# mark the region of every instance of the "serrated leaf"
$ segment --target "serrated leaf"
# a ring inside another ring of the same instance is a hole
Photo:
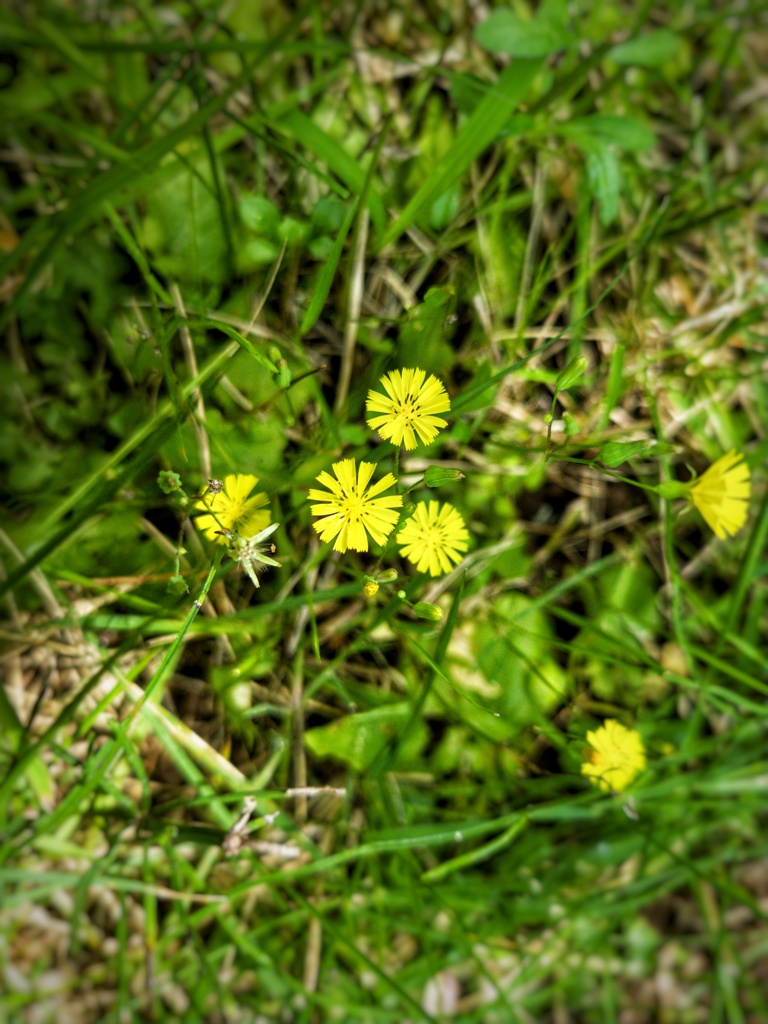
[[[660,66],[676,55],[680,42],[680,36],[668,29],[659,29],[613,47],[607,54],[608,58],[619,64],[651,68]]]
[[[508,9],[497,9],[475,29],[475,38],[478,44],[490,52],[508,54],[515,57],[526,58],[545,57],[568,47],[574,40],[565,23],[553,14],[542,11],[536,18],[525,19]]]

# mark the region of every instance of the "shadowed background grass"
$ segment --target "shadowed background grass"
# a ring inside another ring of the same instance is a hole
[[[757,1022],[768,1018],[766,820],[766,391],[768,30],[762,5],[554,3],[508,7],[470,3],[173,3],[159,5],[30,3],[0,12],[2,325],[2,560],[4,688],[0,689],[0,1003],[6,1021],[188,1021]],[[386,370],[417,365],[443,379],[453,402],[448,426],[431,446],[401,455],[399,474],[416,499],[450,500],[470,528],[470,552],[456,571],[438,579],[420,576],[394,550],[334,556],[313,531],[306,494],[319,472],[352,455],[393,470],[393,450],[365,427],[364,398]],[[259,590],[193,526],[181,496],[158,485],[160,471],[177,472],[190,499],[213,477],[252,472],[270,499],[280,568],[261,576]],[[745,452],[755,480],[748,524],[734,540],[718,542],[696,512],[631,484],[688,479],[732,448]],[[628,795],[603,794],[580,774],[588,732],[608,717],[640,730],[649,765]],[[460,470],[465,478],[428,491],[419,481],[430,464]],[[394,566],[400,582],[365,600],[364,575]],[[552,402],[559,372],[581,355],[586,373]],[[441,623],[419,620],[396,595],[442,607]]]

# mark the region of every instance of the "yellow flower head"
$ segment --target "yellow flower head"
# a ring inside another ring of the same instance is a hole
[[[383,544],[397,522],[400,514],[394,510],[402,507],[402,497],[398,495],[375,497],[395,483],[395,477],[389,472],[366,491],[375,468],[374,464],[361,462],[356,473],[354,457],[332,465],[335,478],[323,471],[316,479],[329,491],[309,489],[308,500],[322,502],[311,506],[312,514],[321,518],[312,525],[324,542],[336,538],[334,550],[343,552],[350,548],[357,551],[368,551],[368,532],[376,543]]]
[[[407,520],[396,536],[401,549],[401,553],[421,571],[429,570],[431,576],[438,576],[453,569],[452,563],[458,563],[468,548],[469,535],[461,515],[452,505],[434,500],[428,503],[420,502],[411,518]]]
[[[593,749],[589,761],[582,764],[581,773],[591,778],[604,791],[622,792],[646,766],[645,748],[638,732],[627,728],[616,720],[608,719],[596,730],[587,732],[587,741]]]
[[[206,494],[193,506],[208,513],[196,517],[195,524],[211,540],[227,545],[230,539],[220,534],[222,530],[235,532],[242,538],[247,540],[261,531],[269,524],[271,517],[270,510],[262,508],[269,502],[265,493],[258,493],[249,497],[259,478],[250,474],[231,474],[224,478],[222,489],[217,493]]]
[[[709,467],[706,471],[690,488],[689,497],[718,538],[722,539],[739,531],[746,523],[751,488],[749,468],[743,460],[745,456],[732,450]]]
[[[387,395],[370,390],[366,404],[367,412],[379,414],[368,418],[368,425],[379,433],[381,437],[398,447],[403,443],[408,450],[414,449],[418,443],[429,444],[435,439],[441,427],[445,427],[448,422],[434,414],[449,411],[450,401],[443,385],[435,376],[431,375],[427,378],[424,370],[416,368],[396,370],[379,379]]]

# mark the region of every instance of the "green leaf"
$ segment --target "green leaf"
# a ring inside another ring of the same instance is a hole
[[[329,169],[339,177],[358,198],[363,192],[366,176],[366,171],[359,161],[348,154],[339,143],[325,132],[310,118],[298,111],[293,110],[280,119],[279,125],[299,143],[327,165]],[[368,190],[366,202],[374,225],[379,232],[383,230],[386,218],[384,204],[371,183]]]
[[[485,96],[465,123],[448,150],[440,159],[391,227],[386,231],[376,249],[380,250],[396,239],[409,228],[419,214],[463,177],[474,160],[478,158],[496,138],[526,94],[535,76],[544,63],[542,59],[516,61],[505,68],[496,84],[487,88]]]
[[[490,52],[507,54],[521,58],[545,57],[569,47],[575,40],[565,23],[551,12],[540,12],[534,19],[525,19],[505,8],[494,11],[475,31],[475,38],[478,44]]]
[[[489,711],[500,717],[500,724],[511,734],[540,721],[560,702],[568,687],[568,678],[553,657],[549,640],[553,632],[547,615],[521,594],[508,594],[500,597],[489,614],[465,626],[465,644],[452,649],[453,661],[450,665],[452,677],[465,691],[480,692]],[[524,628],[517,625],[514,620],[521,612],[526,614]],[[466,712],[465,721],[472,717]]]
[[[0,686],[0,734],[2,738],[2,748],[8,748],[15,753],[26,739],[25,731],[19,720],[15,709],[6,694],[4,689]],[[53,793],[53,784],[47,768],[43,760],[36,754],[27,760],[24,770],[31,787],[37,798],[46,801],[50,799]]]
[[[305,335],[314,325],[319,317],[330,291],[347,236],[354,220],[357,208],[357,204],[353,202],[349,207],[346,217],[335,240],[331,251],[319,274],[311,300],[300,325],[300,336]]]
[[[661,66],[676,55],[681,40],[677,34],[668,29],[659,29],[613,47],[607,54],[608,58],[619,64],[651,68]]]
[[[592,149],[587,158],[587,175],[591,191],[600,204],[600,221],[606,227],[614,221],[618,211],[618,203],[621,187],[622,177],[619,162],[612,150],[603,144]]]
[[[614,468],[631,459],[645,452],[654,445],[653,439],[630,442],[619,442],[613,441],[601,446],[597,458],[607,467]]]
[[[583,355],[570,360],[556,378],[555,387],[556,391],[568,390],[580,381],[588,366],[588,360]]]
[[[276,236],[280,220],[280,214],[275,204],[265,197],[260,195],[251,195],[242,197],[238,203],[238,210],[242,221],[245,227],[256,234],[272,238]]]
[[[307,731],[304,738],[308,750],[317,757],[330,757],[346,762],[353,770],[363,771],[370,767],[378,756],[389,746],[394,744],[412,718],[412,712],[408,703],[400,703],[357,714],[345,716],[326,725]],[[397,763],[401,766],[413,762],[418,756],[427,739],[427,729],[422,719],[413,724],[409,734],[399,746]]]
[[[572,137],[576,143],[586,149],[594,142],[614,145],[619,149],[631,152],[646,151],[654,146],[656,137],[651,128],[639,119],[629,116],[622,116],[595,114],[587,117],[574,119],[557,129],[563,134]]]
[[[439,231],[448,225],[458,212],[461,199],[461,190],[455,185],[436,199],[432,206],[430,217],[430,224],[434,230]]]
[[[405,320],[400,329],[398,343],[398,353],[404,365],[416,364],[428,371],[438,373],[452,362],[452,353],[447,343],[450,331],[450,312],[455,302],[455,289],[451,285],[431,287],[426,293],[424,302],[409,309]]]

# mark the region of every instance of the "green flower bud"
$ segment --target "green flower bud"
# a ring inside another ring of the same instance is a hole
[[[280,358],[277,363],[277,372],[272,375],[275,384],[282,389],[287,389],[291,382],[291,371],[285,359]]]
[[[422,482],[429,488],[435,488],[447,483],[464,479],[464,474],[455,469],[450,469],[437,466],[430,466],[426,471]]]
[[[404,502],[400,523],[401,525],[411,518],[415,512],[416,508],[416,504],[413,502]]]
[[[377,574],[376,579],[378,582],[384,584],[394,582],[398,577],[398,570],[391,568]]]
[[[558,391],[566,390],[575,385],[583,375],[588,365],[588,360],[583,356],[579,356],[569,362],[560,373],[556,379],[555,388]]]
[[[173,575],[168,581],[167,586],[168,592],[175,595],[186,593],[188,592],[188,587],[182,575]]]
[[[443,616],[443,611],[439,606],[424,602],[419,602],[413,606],[414,612],[419,618],[436,622],[441,620]]]
[[[177,473],[170,471],[160,471],[157,482],[163,493],[168,494],[182,490],[182,482],[181,478]]]

